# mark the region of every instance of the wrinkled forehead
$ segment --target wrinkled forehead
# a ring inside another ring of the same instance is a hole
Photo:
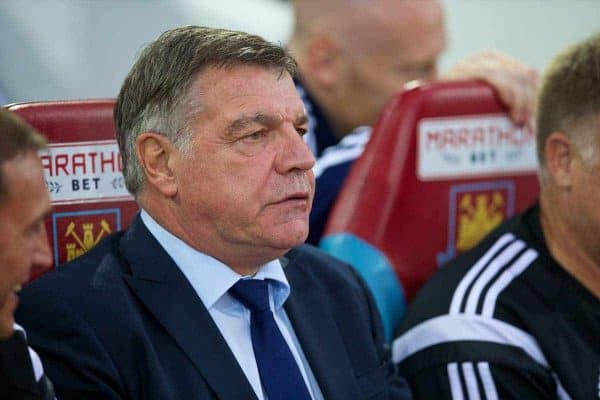
[[[299,98],[295,96],[279,97],[271,95],[266,96],[252,96],[245,98],[236,99],[220,109],[219,115],[229,127],[232,130],[243,130],[246,126],[257,125],[275,127],[285,123],[291,123],[296,126],[304,125],[309,121],[303,104]]]
[[[297,92],[293,80],[287,71],[281,69],[250,65],[245,65],[228,68],[210,68],[199,75],[190,90],[189,98],[191,103],[200,111],[224,116],[228,119],[237,119],[241,116],[270,115],[276,118],[297,119],[299,115],[305,115],[304,105]]]

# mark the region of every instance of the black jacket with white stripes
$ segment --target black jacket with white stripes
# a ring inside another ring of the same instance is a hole
[[[484,239],[477,247],[453,260],[430,280],[415,299],[393,345],[394,360],[399,363],[401,373],[409,380],[416,399],[600,399],[600,301],[571,276],[551,257],[544,240],[539,221],[539,210],[536,206],[504,223]]]

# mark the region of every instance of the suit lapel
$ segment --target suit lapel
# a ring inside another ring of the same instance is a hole
[[[300,255],[289,260],[283,260],[282,264],[287,264],[284,270],[291,287],[291,292],[284,306],[305,355],[316,378],[325,398],[329,400],[342,400],[359,398],[359,392],[351,363],[347,355],[347,351],[327,304],[326,298],[327,294],[322,292],[320,287],[307,274],[301,265],[303,257]]]
[[[183,274],[147,229],[138,215],[121,241],[121,252],[131,268],[131,275],[125,275],[124,279],[135,294],[146,306],[154,316],[164,327],[221,400],[256,399],[256,395],[209,313]]]
[[[0,393],[9,393],[9,398],[11,393],[17,398],[22,398],[16,396],[18,392],[24,398],[34,398],[34,394],[39,396],[39,388],[35,379],[32,363],[26,341],[22,332],[16,330],[12,337],[8,339],[0,341]]]

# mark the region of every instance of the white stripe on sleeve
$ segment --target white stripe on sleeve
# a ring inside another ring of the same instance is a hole
[[[477,279],[469,294],[464,312],[468,314],[475,314],[481,294],[486,285],[491,281],[502,267],[503,267],[525,247],[525,243],[521,240],[517,240],[500,253],[497,257],[494,258],[483,272]]]
[[[532,249],[528,249],[507,269],[502,274],[492,285],[487,292],[483,305],[482,312],[481,314],[486,317],[492,317],[495,309],[497,298],[502,291],[536,259],[538,255],[537,251]]]
[[[482,383],[484,392],[485,394],[486,400],[498,400],[498,396],[496,388],[490,368],[488,362],[478,362],[477,367]]]
[[[326,154],[317,160],[313,168],[313,171],[315,178],[319,178],[326,170],[336,165],[340,164],[357,159],[362,153],[365,147],[352,147],[354,148],[343,149],[335,152],[331,152]]]
[[[319,178],[328,168],[350,161],[354,160],[361,156],[370,138],[371,131],[371,127],[360,127],[344,138],[341,142],[336,145],[328,147],[316,162],[313,168],[313,171],[315,178]]]
[[[451,363],[447,365],[448,377],[450,386],[451,394],[453,400],[464,400],[464,397],[462,389],[459,375],[458,364],[456,363]]]
[[[477,383],[477,380],[475,375],[474,366],[472,362],[466,362],[461,364],[465,380],[466,388],[468,395],[469,400],[481,400]]]
[[[435,317],[415,326],[394,341],[392,345],[394,363],[398,363],[415,353],[428,347],[440,344],[462,341],[479,341],[519,347],[534,360],[546,368],[550,367],[539,345],[533,336],[522,330],[501,320],[487,318],[477,315],[470,315],[460,314],[458,315],[446,315]]]
[[[460,312],[460,307],[467,289],[479,273],[481,269],[485,267],[491,258],[495,256],[500,249],[515,238],[513,234],[507,233],[500,237],[496,242],[485,254],[467,273],[463,278],[455,290],[451,303],[449,314],[456,314]]]

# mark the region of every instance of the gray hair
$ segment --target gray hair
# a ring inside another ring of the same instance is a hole
[[[123,172],[127,188],[135,197],[144,186],[144,174],[136,154],[135,144],[138,136],[143,132],[155,132],[165,136],[180,149],[185,150],[191,135],[189,124],[194,114],[198,112],[200,104],[191,104],[188,99],[188,92],[197,77],[205,70],[210,67],[226,69],[241,65],[251,65],[279,69],[282,74],[286,72],[293,76],[296,72],[296,61],[279,45],[270,43],[258,36],[236,31],[196,26],[184,26],[167,31],[145,47],[125,79],[118,96],[114,112],[118,143],[124,165]]]

